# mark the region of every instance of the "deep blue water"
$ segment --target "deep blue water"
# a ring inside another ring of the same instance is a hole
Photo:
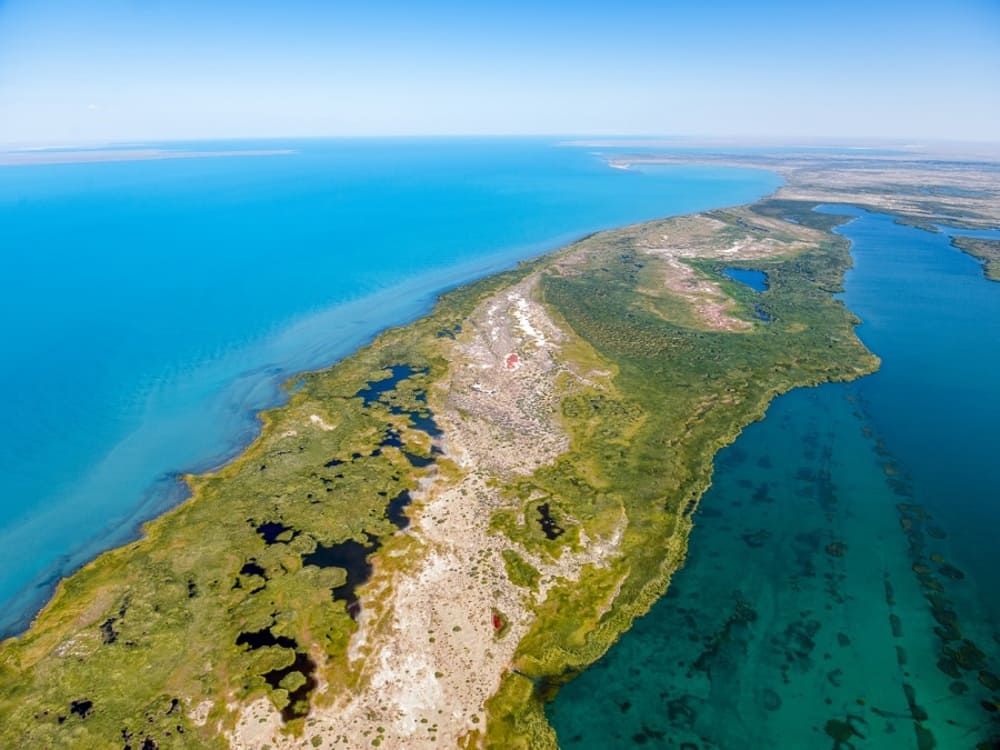
[[[3,261],[0,327],[5,366],[0,371],[0,408],[5,418],[0,449],[0,635],[21,628],[47,595],[54,581],[102,549],[133,537],[137,524],[183,496],[175,473],[212,467],[232,457],[255,434],[255,412],[280,400],[279,386],[290,374],[334,362],[387,326],[411,320],[429,307],[435,293],[598,229],[661,216],[747,202],[771,191],[781,182],[775,175],[748,170],[684,167],[626,171],[610,169],[590,152],[536,140],[425,139],[182,144],[179,149],[293,148],[293,155],[10,167],[0,168],[0,257]]]
[[[1000,482],[995,467],[1000,405],[1000,284],[984,279],[979,263],[950,246],[949,237],[895,224],[892,218],[840,207],[826,209],[859,217],[840,231],[852,241],[855,266],[846,277],[845,303],[864,320],[857,333],[884,360],[880,372],[853,383],[798,390],[777,399],[764,420],[751,426],[717,457],[713,485],[700,504],[685,563],[666,594],[594,667],[563,688],[548,711],[563,748],[656,747],[692,750],[777,748],[994,748],[1000,741],[997,705],[1000,695],[1000,557]]]
[[[747,286],[753,290],[759,292],[767,291],[768,285],[767,275],[764,271],[732,268],[727,268],[722,271],[731,279]]]

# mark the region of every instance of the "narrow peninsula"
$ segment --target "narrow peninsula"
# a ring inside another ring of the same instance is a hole
[[[856,379],[879,365],[853,333],[859,321],[834,296],[851,261],[846,241],[829,230],[843,219],[814,212],[809,201],[767,200],[751,206],[668,219],[595,234],[552,254],[445,294],[429,316],[394,330],[327,370],[304,375],[287,404],[264,414],[262,434],[240,458],[213,474],[188,477],[192,498],[146,526],[143,539],[104,554],[67,579],[27,632],[0,645],[0,745],[5,747],[156,748],[542,748],[556,745],[541,706],[562,684],[594,662],[663,592],[684,559],[693,510],[711,480],[713,456],[784,391],[827,381]],[[731,278],[734,270],[761,272],[767,283],[756,289]]]

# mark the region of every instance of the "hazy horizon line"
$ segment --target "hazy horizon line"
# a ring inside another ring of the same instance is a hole
[[[986,145],[1000,145],[1000,138],[927,137],[872,135],[806,135],[798,134],[756,135],[740,134],[712,135],[651,133],[641,134],[625,134],[610,132],[578,133],[556,132],[511,133],[499,132],[446,132],[415,132],[304,134],[241,135],[161,136],[152,135],[144,138],[110,138],[73,141],[63,139],[41,140],[0,140],[0,149],[13,151],[82,150],[163,144],[183,144],[213,142],[310,141],[329,140],[386,140],[462,138],[467,139],[523,139],[544,138],[559,139],[565,146],[624,145],[640,145],[653,147],[681,142],[688,143],[698,142],[715,144],[744,143],[780,144],[786,146],[825,144],[851,146],[867,143],[892,144],[902,148],[918,148],[925,144]]]

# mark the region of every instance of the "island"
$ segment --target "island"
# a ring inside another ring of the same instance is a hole
[[[877,369],[878,361],[853,334],[858,321],[834,296],[851,261],[846,240],[829,231],[845,218],[813,212],[814,202],[770,199],[754,205],[656,221],[592,235],[550,255],[444,294],[429,316],[390,331],[334,367],[295,379],[287,404],[263,414],[262,434],[236,461],[211,474],[187,477],[192,497],[145,527],[143,539],[105,553],[65,580],[26,633],[0,646],[0,744],[6,746],[143,748],[552,747],[556,740],[541,708],[560,685],[595,661],[664,591],[685,555],[692,514],[711,479],[713,457],[782,392],[827,381],[853,379]]]

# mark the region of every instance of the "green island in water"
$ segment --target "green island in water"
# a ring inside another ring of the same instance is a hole
[[[771,199],[743,207],[657,221],[595,234],[543,258],[444,294],[429,316],[385,334],[350,358],[296,381],[287,404],[263,414],[263,432],[241,457],[213,474],[188,477],[193,497],[144,527],[144,539],[104,554],[64,581],[27,633],[0,646],[0,745],[7,747],[181,748],[386,747],[545,747],[557,744],[542,707],[560,686],[595,661],[661,596],[685,555],[692,514],[710,481],[713,457],[785,390],[872,373],[879,363],[853,333],[859,321],[834,297],[851,262],[847,241],[829,231],[844,218],[812,212],[815,202]],[[741,269],[766,273],[766,289],[755,290],[728,275]]]

